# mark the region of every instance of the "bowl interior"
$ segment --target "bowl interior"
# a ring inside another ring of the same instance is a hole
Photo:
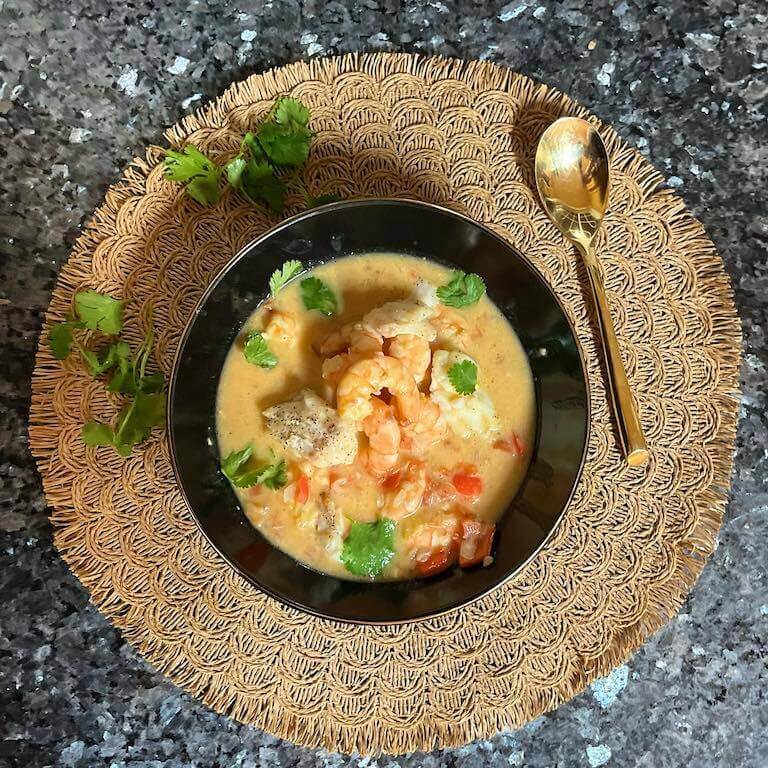
[[[243,575],[272,596],[295,607],[337,620],[384,623],[403,622],[439,613],[471,601],[512,576],[546,541],[564,512],[580,472],[584,454],[588,417],[587,387],[580,351],[562,306],[534,267],[506,242],[470,220],[443,209],[411,201],[371,200],[336,204],[312,210],[277,227],[239,253],[214,281],[191,319],[180,344],[170,388],[169,429],[175,471],[188,504],[209,541]],[[528,354],[536,388],[538,419],[536,444],[525,482],[501,520],[493,565],[464,572],[456,568],[427,580],[374,583],[345,581],[310,570],[271,545],[247,520],[231,487],[220,472],[215,429],[215,403],[219,376],[228,350],[246,319],[267,293],[269,275],[287,259],[299,259],[309,265],[369,251],[401,252],[424,257],[483,276],[490,296],[512,324]]]

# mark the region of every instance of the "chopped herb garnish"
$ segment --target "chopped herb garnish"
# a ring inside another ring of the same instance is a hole
[[[78,344],[78,348],[92,375],[97,376],[115,369],[107,386],[108,391],[133,396],[132,400],[122,407],[114,427],[98,422],[87,422],[81,431],[82,440],[89,446],[113,446],[121,456],[130,456],[133,446],[147,438],[153,427],[162,425],[165,417],[165,396],[162,392],[163,378],[161,373],[147,374],[146,368],[154,336],[151,327],[133,359],[129,344],[123,341],[116,341],[109,345],[100,356]]]
[[[238,475],[233,479],[233,483],[238,487],[245,488],[260,484],[274,490],[284,487],[287,483],[287,478],[286,465],[283,459],[277,462],[258,469],[248,471]]]
[[[456,392],[462,395],[470,395],[475,392],[477,384],[477,375],[478,371],[477,366],[473,361],[466,359],[449,366],[447,373],[449,380]]]
[[[86,444],[92,446],[101,446],[112,445],[121,456],[126,457],[131,454],[133,446],[145,440],[149,435],[153,427],[162,425],[165,417],[165,396],[161,394],[145,394],[137,391],[136,397],[121,410],[114,429],[106,424],[95,422],[86,423],[81,432],[81,437]]]
[[[257,366],[270,369],[275,367],[278,362],[278,358],[270,351],[262,333],[258,331],[252,331],[247,337],[243,348],[244,356],[248,362]]]
[[[393,558],[395,553],[394,542],[395,523],[391,519],[383,518],[374,523],[361,523],[356,521],[352,523],[349,534],[344,541],[341,557],[342,564],[353,574],[374,578],[380,575]]]
[[[295,260],[289,260],[283,264],[281,268],[274,271],[269,281],[271,295],[274,297],[282,288],[286,283],[299,274],[304,271],[304,267],[301,261]]]
[[[255,203],[264,204],[277,213],[281,213],[285,206],[286,183],[278,175],[278,169],[301,166],[307,159],[313,132],[307,127],[310,116],[309,109],[296,99],[284,97],[277,100],[263,122],[254,133],[244,135],[238,155],[225,166],[226,179],[231,186]],[[216,203],[220,196],[219,180],[223,170],[193,145],[187,145],[180,151],[168,150],[165,159],[166,178],[185,183],[187,193],[203,205]]]
[[[309,277],[301,281],[300,288],[302,300],[304,305],[307,310],[315,310],[326,316],[330,316],[336,313],[338,309],[338,303],[335,295],[328,285],[316,277]]]
[[[99,359],[96,354],[85,348],[78,345],[79,350],[89,369],[91,375],[95,377],[108,371],[123,361],[130,359],[130,346],[125,342],[119,341],[108,346]]]
[[[253,446],[250,444],[241,450],[230,453],[222,462],[221,467],[223,472],[229,479],[233,479],[244,464],[251,458],[253,451]]]
[[[93,290],[76,292],[74,300],[77,318],[54,324],[49,331],[49,342],[52,353],[56,359],[64,360],[69,354],[73,344],[73,331],[85,328],[101,331],[110,335],[118,334],[122,328],[122,320],[123,302]],[[102,364],[89,353],[80,348],[94,376],[103,371],[97,370]]]
[[[276,123],[280,124],[292,129],[306,128],[310,117],[310,111],[303,103],[295,99],[288,97],[283,97],[277,101],[274,110],[274,119]]]
[[[92,421],[85,424],[81,431],[81,437],[87,446],[105,446],[113,444],[114,434],[112,428],[108,425],[101,423]]]
[[[193,145],[186,145],[181,152],[167,149],[165,161],[165,174],[168,180],[186,182],[186,192],[195,200],[202,205],[216,204],[220,197],[219,179],[221,174],[220,168]]]
[[[49,334],[49,343],[52,353],[56,359],[62,360],[66,358],[70,353],[73,340],[73,330],[86,327],[83,322],[71,320],[54,324],[50,329]]]
[[[253,456],[253,446],[249,444],[242,450],[233,452],[224,458],[221,464],[222,473],[238,488],[247,488],[255,485],[262,484],[271,489],[275,490],[284,487],[287,483],[287,476],[285,460],[281,460],[257,469],[247,469],[247,465]]]
[[[265,202],[275,212],[280,213],[284,208],[285,186],[282,181],[278,179],[263,150],[253,134],[249,133],[244,137],[238,156],[229,162],[226,167],[227,180],[231,186],[239,191],[255,203]]]
[[[93,290],[85,290],[75,294],[75,305],[77,316],[87,329],[99,330],[109,335],[118,334],[122,328],[122,318],[123,302]]]
[[[474,273],[468,274],[456,269],[452,275],[452,279],[446,284],[436,289],[437,296],[443,304],[450,307],[459,308],[475,304],[485,293],[485,285],[481,277]]]

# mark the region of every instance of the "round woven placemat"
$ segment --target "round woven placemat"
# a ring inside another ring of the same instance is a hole
[[[267,112],[276,96],[288,93],[308,103],[316,136],[303,179],[311,192],[358,196],[408,196],[442,204],[468,214],[512,242],[535,262],[569,310],[588,362],[593,415],[586,466],[567,514],[553,539],[515,580],[465,609],[403,627],[357,627],[329,622],[283,607],[238,577],[202,538],[174,482],[166,437],[158,431],[127,460],[108,449],[86,449],[77,435],[85,419],[113,419],[118,405],[73,356],[63,364],[51,358],[44,330],[34,373],[30,436],[50,505],[57,548],[100,608],[151,663],[216,710],[305,745],[348,751],[397,753],[464,743],[522,723],[558,705],[628,656],[679,607],[712,550],[727,496],[736,424],[740,332],[728,278],[710,241],[676,196],[658,188],[663,178],[638,154],[566,96],[492,64],[376,54],[294,64],[236,84],[210,106],[171,129],[166,136],[174,147],[190,141],[221,161],[234,154],[244,131]],[[128,299],[125,336],[137,344],[154,309],[157,363],[167,376],[182,328],[207,284],[229,257],[275,222],[229,191],[217,206],[203,209],[162,176],[163,149],[151,147],[109,191],[61,272],[45,326],[66,316],[76,290],[89,287]],[[537,139],[547,124],[562,114],[585,116],[598,126],[609,148],[614,182],[609,213],[598,245],[621,346],[652,454],[648,466],[629,469],[621,459],[607,402],[584,274],[575,255],[544,216],[533,190],[532,161]],[[300,210],[303,198],[297,192],[288,212]]]

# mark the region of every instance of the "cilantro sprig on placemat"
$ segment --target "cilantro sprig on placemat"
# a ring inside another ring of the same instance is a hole
[[[224,178],[231,187],[257,205],[263,205],[276,214],[284,211],[286,194],[289,184],[294,182],[300,187],[309,208],[339,200],[338,196],[331,193],[312,197],[294,171],[307,161],[313,133],[309,128],[310,111],[301,101],[286,96],[277,100],[263,122],[243,137],[238,154],[222,168],[193,145],[187,145],[180,151],[168,150],[165,159],[165,174],[168,179],[184,183],[186,192],[201,205],[215,204],[221,198],[220,179]]]
[[[106,387],[107,391],[128,397],[113,425],[92,421],[86,423],[81,430],[81,437],[88,446],[111,446],[122,456],[130,455],[133,447],[147,438],[154,427],[163,425],[165,415],[165,395],[163,391],[164,379],[161,373],[146,373],[149,357],[154,340],[154,333],[151,327],[134,355],[128,342],[115,338],[98,353],[88,348],[75,336],[75,331],[87,329],[115,337],[123,330],[123,302],[93,290],[75,293],[74,302],[76,316],[52,326],[49,332],[49,344],[54,357],[60,360],[66,359],[74,346],[78,350],[91,376],[96,377],[110,374]]]

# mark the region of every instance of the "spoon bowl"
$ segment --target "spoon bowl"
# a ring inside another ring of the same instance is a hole
[[[542,136],[536,155],[536,177],[538,189],[546,211],[555,224],[569,239],[587,244],[592,241],[601,223],[607,207],[610,187],[609,162],[605,147],[596,130],[588,122],[575,118],[561,118],[551,125]]]

